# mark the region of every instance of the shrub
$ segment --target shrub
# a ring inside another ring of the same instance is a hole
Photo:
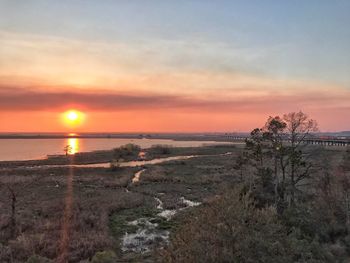
[[[177,231],[172,237],[170,245],[165,250],[161,250],[160,254],[165,262],[282,262],[329,262],[328,256],[319,243],[304,239],[299,239],[300,235],[292,235],[288,230],[280,221],[275,209],[269,207],[260,209],[257,208],[248,195],[243,195],[239,191],[235,190],[232,192],[226,193],[214,201],[201,208],[186,222]]]
[[[125,144],[127,145],[123,145],[118,148],[113,149],[113,159],[110,164],[110,168],[112,171],[116,171],[119,167],[121,162],[125,161],[129,161],[137,158],[138,155],[141,149],[140,146],[133,144]]]
[[[33,255],[25,262],[28,263],[48,263],[53,262],[53,261],[44,257],[42,257],[38,255]]]
[[[97,252],[94,256],[91,261],[93,263],[114,263],[116,261],[117,257],[115,253],[112,251],[109,250],[105,251]]]
[[[115,154],[121,154],[121,157],[125,156],[129,156],[139,152],[141,150],[140,146],[134,144],[128,143],[130,144],[123,145],[118,148],[114,149]]]
[[[171,152],[171,146],[167,145],[153,145],[152,147],[152,151],[153,149],[155,153],[164,155],[166,154],[170,154]]]

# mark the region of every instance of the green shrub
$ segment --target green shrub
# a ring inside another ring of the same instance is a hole
[[[97,252],[94,256],[91,261],[93,263],[112,263],[116,261],[117,257],[115,253],[112,251],[109,250],[105,251]]]

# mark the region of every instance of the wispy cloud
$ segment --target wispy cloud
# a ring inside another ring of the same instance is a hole
[[[316,93],[305,91],[289,95],[281,93],[262,95],[258,97],[240,96],[233,96],[230,94],[226,98],[222,96],[191,96],[179,94],[139,93],[93,92],[89,91],[71,92],[56,92],[34,91],[23,89],[16,87],[0,87],[0,110],[13,111],[54,111],[63,110],[70,106],[93,111],[144,111],[156,109],[159,110],[172,110],[174,109],[187,111],[217,112],[227,113],[229,110],[233,113],[238,112],[274,112],[287,111],[299,109],[309,109],[313,110],[318,109],[322,106],[323,109],[331,109],[333,108],[350,110],[348,103],[350,99],[350,92],[336,93]]]
[[[40,35],[22,34],[0,31],[0,54],[1,60],[0,65],[1,75],[14,76],[19,80],[24,77],[36,78],[42,81],[57,84],[93,85],[104,83],[110,83],[117,84],[126,80],[132,80],[165,75],[189,75],[199,73],[203,75],[234,75],[234,76],[263,74],[263,68],[259,66],[261,59],[267,57],[273,47],[262,49],[237,46],[232,43],[218,42],[206,39],[189,39],[175,40],[153,39],[142,39],[136,42],[91,40],[87,41],[76,39]]]

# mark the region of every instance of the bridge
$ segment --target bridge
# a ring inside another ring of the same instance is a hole
[[[334,146],[350,146],[350,137],[344,138],[332,138],[326,137],[328,138],[314,136],[312,137],[304,138],[303,143],[313,145]],[[242,135],[236,135],[224,134],[225,138],[230,141],[241,141],[239,142],[246,141],[244,140],[250,137],[247,134],[246,136]],[[290,139],[286,138],[283,140],[290,143]]]
[[[309,138],[302,140],[307,144],[319,145],[330,146],[350,146],[350,139],[340,139],[336,138],[332,139],[318,138]]]

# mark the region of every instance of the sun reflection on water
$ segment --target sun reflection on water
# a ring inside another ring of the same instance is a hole
[[[67,141],[67,145],[69,149],[68,152],[68,154],[73,155],[77,153],[78,151],[79,153],[79,142],[78,138],[68,138]]]

